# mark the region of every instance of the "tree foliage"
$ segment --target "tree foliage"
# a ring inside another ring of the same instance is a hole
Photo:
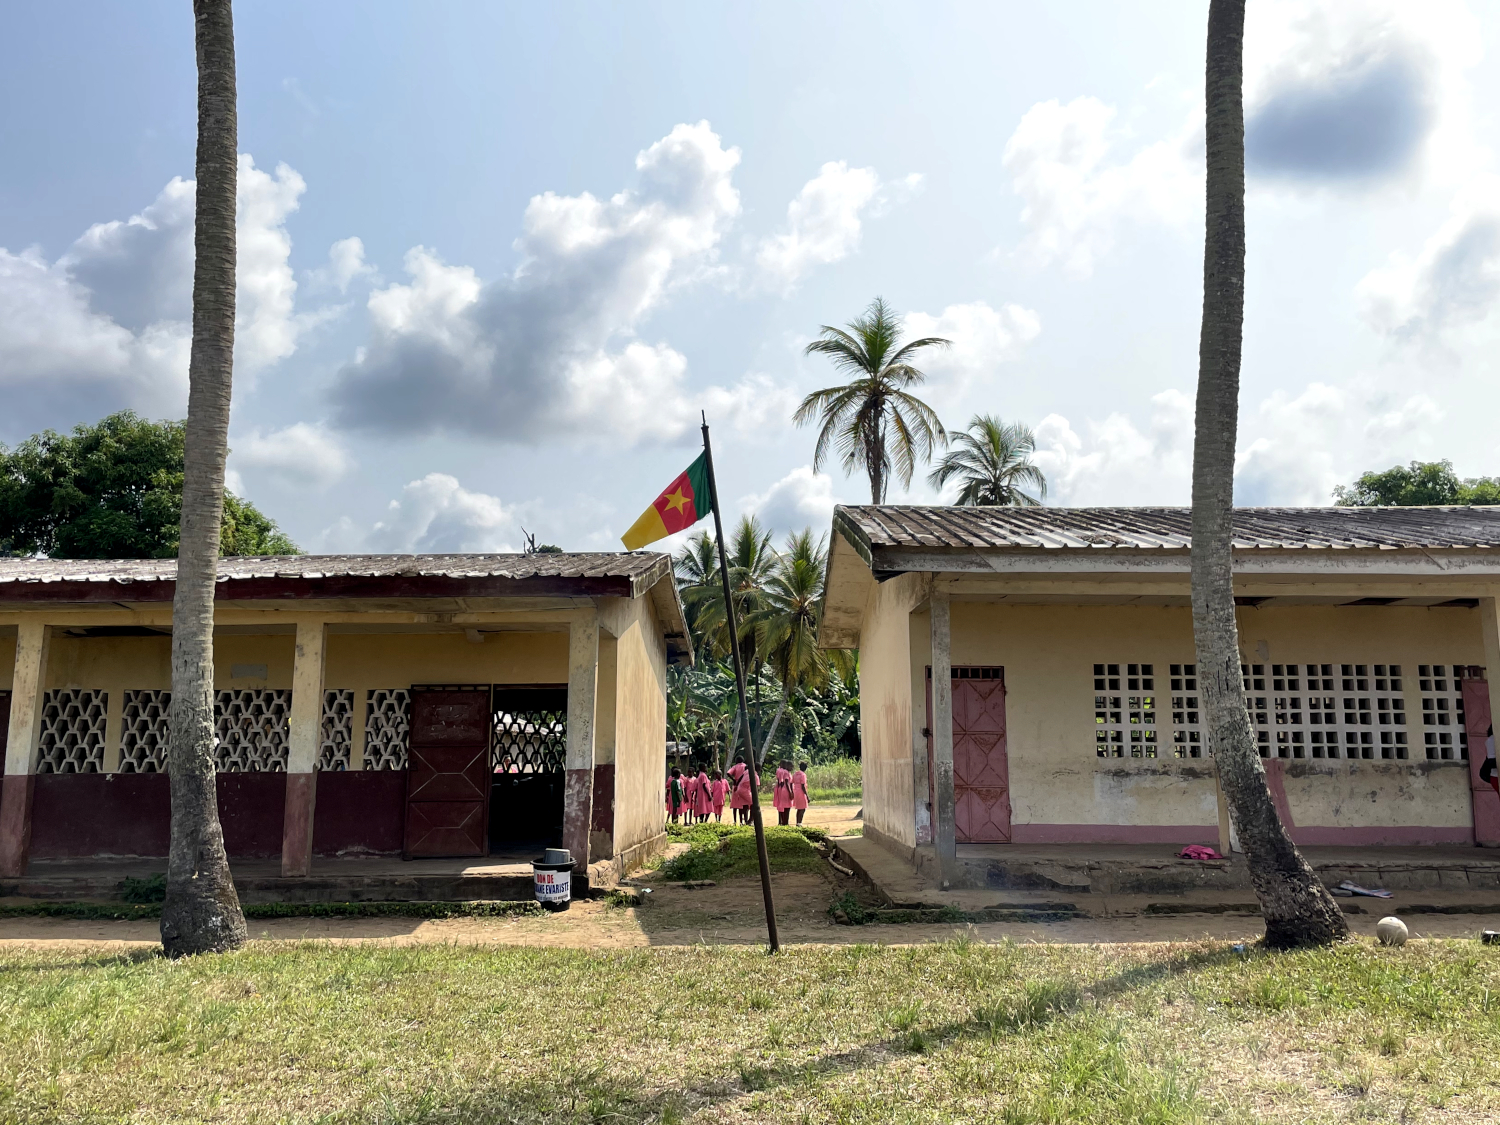
[[[910,484],[918,460],[928,461],[935,446],[946,442],[946,432],[934,411],[907,389],[925,381],[926,376],[912,361],[923,348],[947,348],[952,342],[938,336],[902,342],[902,319],[878,296],[861,316],[842,329],[826,325],[820,328],[820,338],[807,346],[805,353],[826,355],[839,371],[851,377],[847,384],[817,390],[805,398],[792,418],[798,426],[817,420],[820,424],[812,468],[819,469],[832,451],[837,451],[846,474],[862,468],[869,477],[872,504],[884,504],[887,485],[893,475],[904,487]]]
[[[40,554],[56,558],[167,558],[178,554],[184,466],[184,422],[152,422],[125,410],[63,435],[51,430],[31,436],[13,449],[0,448],[0,552],[13,555]],[[272,521],[248,501],[226,492],[221,537],[221,555],[299,554],[296,545]]]
[[[1398,465],[1382,472],[1366,472],[1352,485],[1335,487],[1334,502],[1341,506],[1500,505],[1500,477],[1482,477],[1461,479],[1455,474],[1451,461],[1445,460],[1430,462],[1413,461],[1407,466]]]
[[[1035,434],[1023,423],[1004,423],[994,415],[975,415],[964,432],[953,436],[953,445],[929,476],[929,482],[940,490],[952,482],[960,484],[955,503],[964,506],[1039,506],[1046,494],[1047,484],[1044,472],[1029,459],[1035,451]]]
[[[739,615],[739,645],[745,662],[751,706],[751,737],[758,748],[774,726],[774,745],[779,754],[833,757],[859,753],[857,656],[851,652],[821,650],[817,646],[826,562],[826,540],[815,539],[810,529],[790,536],[782,552],[772,548],[770,534],[749,516],[734,529],[728,557],[732,592]],[[693,668],[670,673],[667,723],[671,738],[692,746],[697,757],[723,762],[735,752],[737,703],[715,542],[705,531],[689,540],[675,561],[698,664]],[[784,699],[786,704],[779,724],[774,718]]]

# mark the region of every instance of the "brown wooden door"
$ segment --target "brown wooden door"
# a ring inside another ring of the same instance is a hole
[[[404,854],[408,857],[456,857],[488,855],[488,810],[492,772],[490,750],[492,720],[490,687],[414,687],[411,692]]]
[[[952,667],[955,834],[958,843],[1011,842],[1004,676],[1001,667]],[[929,768],[929,808],[936,812],[932,727],[931,669],[927,677],[927,741]]]

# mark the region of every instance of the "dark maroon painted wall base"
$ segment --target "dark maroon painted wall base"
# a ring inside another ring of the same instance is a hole
[[[165,774],[44,774],[36,776],[32,815],[31,859],[82,858],[94,856],[166,856],[169,842],[170,788]],[[328,772],[319,775],[313,846],[315,854],[400,854],[406,777],[403,770]],[[286,773],[235,773],[217,775],[219,816],[231,859],[279,858],[282,849]]]

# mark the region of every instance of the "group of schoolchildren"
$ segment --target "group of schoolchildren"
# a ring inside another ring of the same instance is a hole
[[[690,766],[686,776],[680,767],[672,767],[667,785],[666,807],[672,823],[705,823],[711,816],[720,823],[727,798],[735,824],[750,824],[752,799],[750,773],[742,755],[730,767],[727,780],[717,768],[711,772],[700,766],[695,775]],[[777,811],[779,825],[789,825],[791,811],[796,810],[796,824],[801,824],[808,806],[807,763],[803,761],[794,772],[791,760],[783,760],[777,767],[773,791],[773,806]]]

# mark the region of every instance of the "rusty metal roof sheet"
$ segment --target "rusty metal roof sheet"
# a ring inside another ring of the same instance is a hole
[[[1184,507],[1126,508],[884,506],[838,506],[834,526],[865,552],[879,548],[985,549],[1070,549],[1187,550],[1191,544],[1191,510]],[[1236,508],[1233,547],[1238,550],[1411,550],[1500,548],[1500,507],[1455,507]]]
[[[229,557],[218,560],[219,581],[259,579],[307,580],[338,577],[381,578],[499,578],[520,580],[534,578],[621,578],[650,581],[670,571],[670,557],[656,552],[615,553],[392,555],[321,555]],[[82,559],[0,558],[0,584],[39,582],[129,583],[175,581],[176,559]]]

